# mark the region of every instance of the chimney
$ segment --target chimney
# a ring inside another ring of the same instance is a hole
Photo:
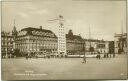
[[[42,26],[40,26],[41,31],[42,30]]]

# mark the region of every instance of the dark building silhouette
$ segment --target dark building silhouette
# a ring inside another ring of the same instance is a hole
[[[114,54],[115,52],[115,51],[114,48],[115,50],[114,45],[114,41],[109,41],[109,54]]]
[[[66,33],[66,43],[67,53],[70,54],[84,54],[85,50],[85,43],[83,38],[79,35],[73,35],[72,29],[71,31],[70,29],[67,35]]]

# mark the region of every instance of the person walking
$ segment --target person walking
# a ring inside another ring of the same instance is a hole
[[[26,55],[26,60],[28,60],[28,54],[24,54]]]
[[[113,58],[115,58],[115,53],[113,53]]]
[[[99,53],[99,59],[101,59],[101,55]]]
[[[83,61],[82,63],[86,63],[86,56],[84,54]]]
[[[101,58],[100,53],[99,51],[97,57],[99,60]]]
[[[108,59],[109,56],[107,52],[106,56]]]

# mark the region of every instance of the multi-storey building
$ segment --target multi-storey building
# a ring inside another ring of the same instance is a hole
[[[17,32],[16,27],[13,28],[12,34],[8,33],[2,32],[2,56],[5,57],[5,56],[7,57],[15,52],[15,49],[18,49],[21,54],[31,53],[34,54],[43,54],[45,52],[49,52],[53,53],[57,52],[59,53],[60,51],[58,49],[58,42],[61,40],[58,40],[58,38],[52,31],[44,29],[43,30],[41,25],[40,28],[34,28],[30,27],[22,29],[21,30]],[[91,51],[93,53],[98,53],[96,52],[105,53],[109,53],[110,51],[112,52],[113,47],[110,45],[114,44],[113,42],[101,40],[91,39],[84,39],[79,35],[73,35],[72,29],[71,31],[70,29],[67,35],[66,33],[66,41],[65,39],[66,45],[66,50],[67,54],[85,54],[85,52],[87,52]],[[62,43],[61,41],[60,45]],[[62,44],[61,46],[63,46]],[[65,48],[64,46],[63,48]]]
[[[109,53],[109,41],[99,40],[97,44],[97,48],[96,46],[97,51],[98,51],[103,54],[105,53]]]
[[[86,47],[86,52],[93,51],[95,52],[96,50],[97,40],[93,39],[84,39]]]
[[[92,54],[95,53],[99,52],[102,53],[108,53],[109,47],[109,42],[107,41],[95,39],[87,39],[83,40],[85,41],[86,48],[85,46],[86,49],[86,52],[91,52]]]
[[[84,54],[85,50],[85,43],[83,38],[79,35],[73,35],[72,29],[71,31],[70,29],[67,35],[66,33],[66,43],[67,53],[70,54]]]
[[[18,32],[18,34],[16,40],[16,48],[20,50],[20,52],[25,53],[36,53],[51,52],[57,52],[58,47],[57,46],[57,38],[55,34],[51,31],[50,30],[42,29],[42,26],[39,27],[41,28],[33,28],[31,27],[25,28]]]
[[[1,34],[1,50],[2,56],[1,54],[2,58],[6,58],[11,57],[13,50],[13,40],[12,36],[10,32],[6,32],[2,31]]]
[[[114,41],[115,53],[121,54],[122,53],[126,53],[127,51],[127,33],[123,33],[125,34],[115,34],[114,39]]]
[[[60,15],[59,18],[59,25],[60,23],[58,30],[59,28],[58,32],[59,30],[58,34],[59,32],[58,39],[58,52],[59,54],[63,54],[65,57],[66,53],[66,42],[65,29],[63,22],[64,21],[63,16]]]

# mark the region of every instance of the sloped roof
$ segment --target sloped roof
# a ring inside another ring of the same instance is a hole
[[[12,37],[12,33],[11,32],[7,32],[3,31],[1,33],[1,37],[6,37],[4,36],[8,37]]]
[[[43,29],[37,28],[30,27],[26,28],[20,30],[22,31],[19,32],[26,31],[25,35],[32,35],[36,36],[34,35],[39,36],[43,36],[49,37],[51,36],[47,36],[45,33],[44,35],[38,34],[33,34],[33,31],[38,32],[44,33],[42,32],[52,34],[54,34],[53,38],[54,37],[58,37],[50,30]]]
[[[72,36],[68,34],[66,34],[66,38],[72,40],[76,40],[74,39],[79,40],[83,40],[83,38],[81,36],[77,35],[72,35]]]

